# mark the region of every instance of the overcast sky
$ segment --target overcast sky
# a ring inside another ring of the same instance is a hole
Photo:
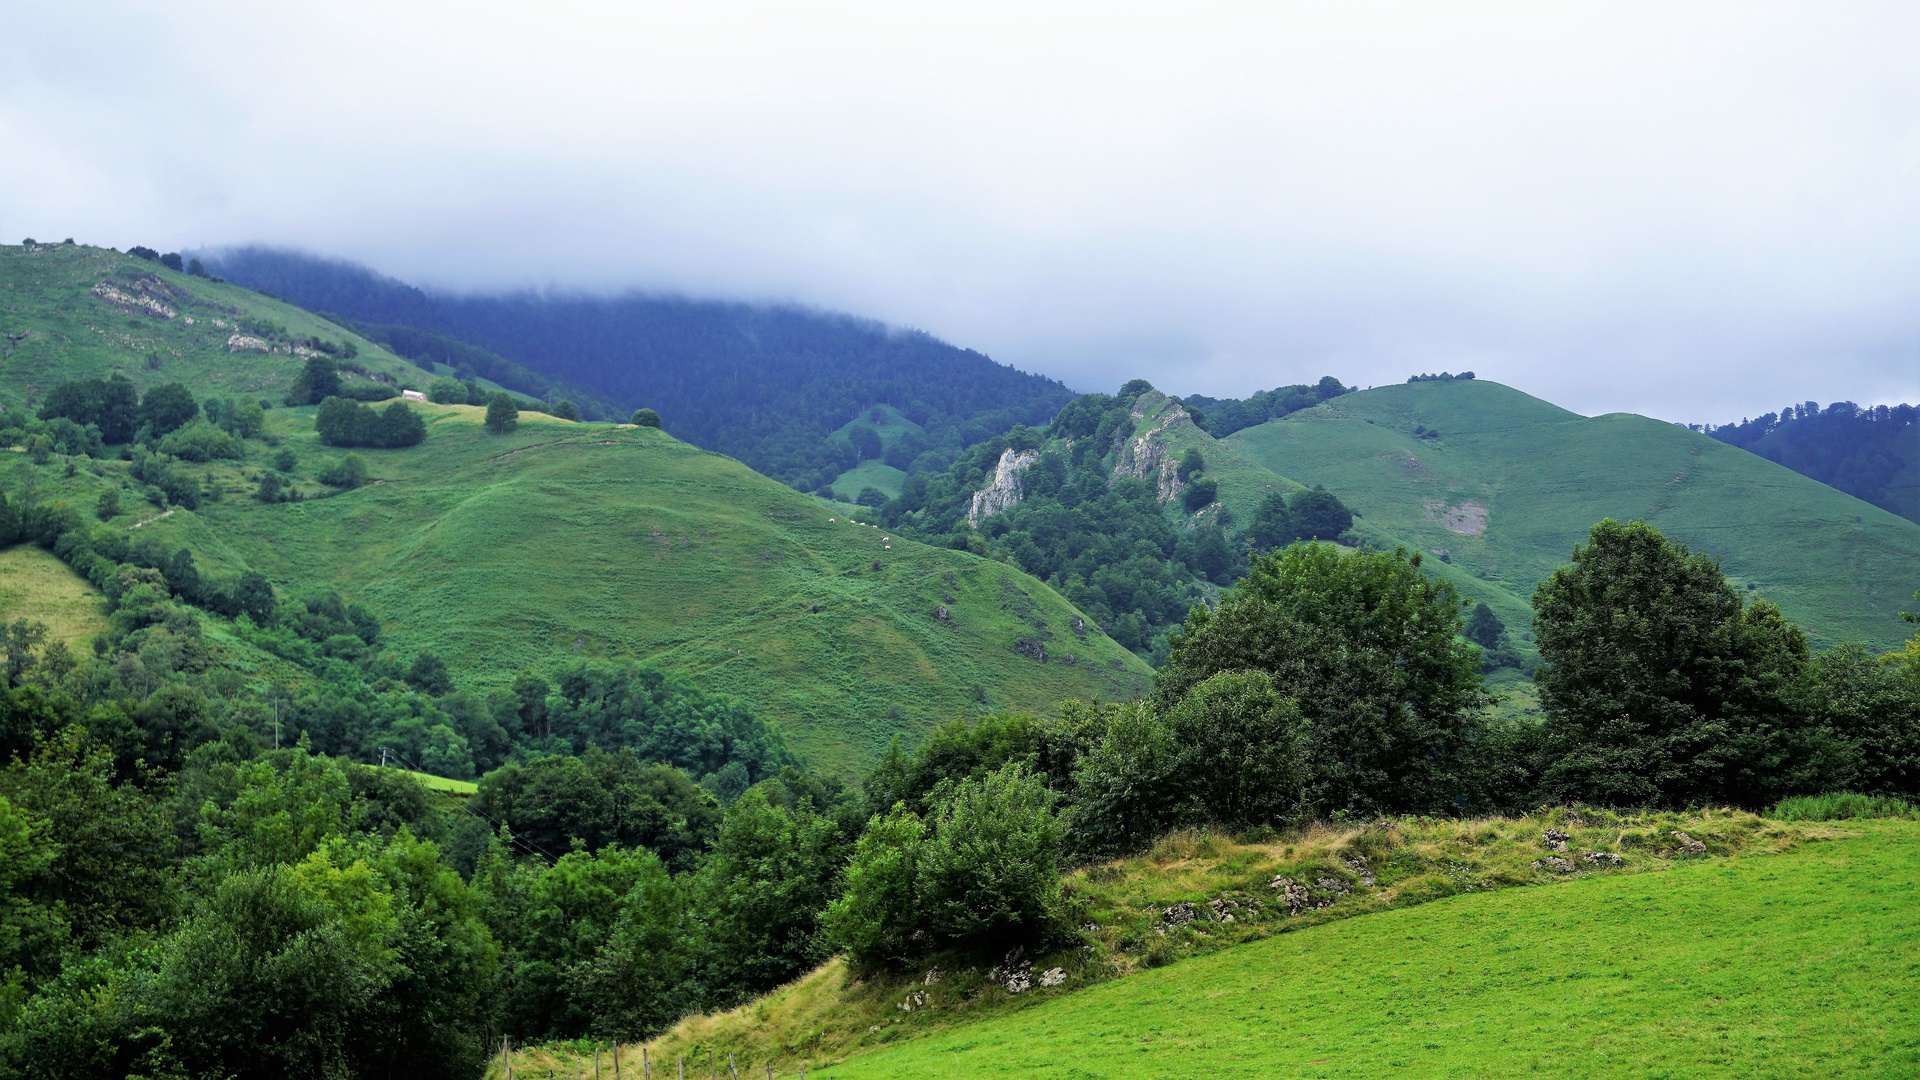
[[[1677,420],[1726,421],[1802,400],[1915,401],[1920,386],[1920,4],[1537,4],[926,4],[358,2],[310,4],[0,0],[0,230],[24,236],[173,249],[265,241],[350,258],[414,283],[448,289],[644,290],[821,305],[920,329],[1090,390],[1142,375],[1169,392],[1229,396],[1331,373],[1361,386],[1399,381],[1411,372],[1471,369],[1588,414],[1626,409]]]

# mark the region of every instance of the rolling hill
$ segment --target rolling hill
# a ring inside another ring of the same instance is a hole
[[[293,479],[305,501],[268,505],[250,498],[268,450],[250,443],[250,460],[193,465],[207,492],[197,510],[148,508],[121,461],[91,462],[67,476],[58,464],[35,471],[44,494],[90,507],[97,487],[124,487],[125,523],[169,545],[188,546],[215,577],[258,568],[286,592],[332,587],[381,615],[388,647],[405,656],[424,648],[441,653],[461,685],[499,688],[521,670],[556,666],[582,656],[645,660],[745,700],[817,767],[851,775],[891,739],[981,708],[1045,709],[1061,698],[1134,695],[1151,674],[1040,581],[966,553],[924,546],[851,521],[843,508],[791,490],[722,455],[698,449],[653,428],[574,423],[529,412],[511,435],[489,435],[477,407],[414,404],[428,424],[425,442],[407,450],[359,450],[371,473],[367,486],[335,494],[312,477],[341,452],[318,444],[313,407],[269,409],[266,436],[294,454]],[[305,361],[290,352],[227,349],[231,328],[281,320],[289,337],[355,342],[368,372],[398,381],[421,372],[373,344],[288,305],[95,248],[0,249],[6,330],[18,344],[0,366],[0,394],[30,402],[62,379],[124,371],[145,384],[181,379],[198,395],[238,392],[275,396]],[[122,293],[163,298],[176,317],[125,313],[93,291],[99,282],[133,282]],[[144,359],[157,350],[164,358],[156,371]]]
[[[1849,639],[1891,648],[1906,637],[1899,615],[1920,583],[1920,525],[1701,433],[1633,414],[1583,417],[1497,383],[1473,380],[1414,383],[1359,392],[1236,433],[1223,441],[1249,460],[1305,484],[1324,483],[1361,516],[1366,530],[1446,556],[1469,596],[1484,596],[1516,632],[1525,625],[1526,598],[1601,518],[1644,519],[1693,549],[1720,557],[1729,579],[1775,601],[1822,646]]]

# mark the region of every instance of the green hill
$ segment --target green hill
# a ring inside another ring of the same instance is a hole
[[[1526,623],[1525,599],[1600,518],[1642,518],[1694,549],[1721,557],[1729,578],[1777,602],[1819,645],[1854,639],[1889,648],[1905,637],[1898,617],[1920,580],[1920,526],[1735,447],[1678,426],[1627,413],[1585,418],[1496,383],[1474,380],[1407,384],[1354,393],[1235,434],[1223,441],[1275,472],[1305,483],[1323,483],[1362,516],[1364,529],[1446,555],[1469,597],[1486,599],[1517,633]]]
[[[372,606],[386,621],[386,640],[403,655],[427,648],[443,656],[461,684],[501,687],[520,670],[556,665],[581,655],[649,660],[747,701],[815,764],[843,772],[882,750],[889,739],[983,707],[1041,709],[1069,696],[1117,697],[1145,689],[1147,667],[1094,630],[1081,639],[1068,628],[1077,614],[1045,585],[1010,567],[903,540],[759,475],[731,459],[684,444],[655,429],[572,423],[528,413],[507,437],[486,433],[478,406],[427,406],[427,441],[407,451],[365,451],[373,482],[347,494],[269,507],[236,496],[150,525],[160,536],[201,551],[216,570],[255,567],[289,588],[330,587]],[[311,432],[311,409],[272,411],[274,430],[300,456],[303,475],[330,456]]]
[[[59,461],[33,471],[40,495],[90,509],[101,486],[125,488],[119,525],[191,550],[215,577],[258,568],[285,593],[327,587],[372,607],[384,621],[384,646],[406,657],[423,648],[443,655],[459,685],[498,689],[523,670],[557,666],[583,656],[646,660],[747,701],[816,766],[850,775],[899,735],[984,708],[1046,709],[1062,698],[1131,696],[1147,687],[1148,667],[1093,629],[1051,589],[1014,568],[904,540],[656,429],[573,423],[528,412],[506,437],[485,432],[479,407],[413,404],[429,423],[425,443],[406,450],[356,450],[370,468],[367,486],[338,494],[313,478],[343,452],[318,444],[312,408],[268,410],[266,437],[294,453],[293,481],[305,501],[267,505],[250,497],[274,450],[250,441],[248,461],[189,465],[207,491],[197,510],[150,507],[120,461],[89,462],[69,476]],[[143,385],[182,380],[197,396],[234,393],[277,398],[306,361],[295,352],[228,348],[228,335],[248,331],[355,346],[368,375],[421,384],[426,373],[344,330],[277,301],[96,248],[0,248],[10,352],[0,362],[0,394],[30,403],[61,380],[121,371]],[[150,297],[174,317],[137,303]]]

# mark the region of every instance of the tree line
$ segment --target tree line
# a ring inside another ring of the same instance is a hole
[[[1834,402],[1823,408],[1810,401],[1734,424],[1704,427],[1705,433],[1720,441],[1736,445],[1896,514],[1920,522],[1920,504],[1909,486],[1902,488],[1899,478],[1920,461],[1920,440],[1915,433],[1916,407],[1908,404],[1861,407],[1850,401]]]

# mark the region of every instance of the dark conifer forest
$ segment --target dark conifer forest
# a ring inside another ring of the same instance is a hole
[[[653,408],[674,436],[739,459],[762,473],[809,492],[823,486],[858,461],[852,448],[832,433],[874,404],[892,405],[927,432],[930,445],[957,451],[1023,424],[1043,424],[1074,395],[1061,383],[996,363],[981,353],[949,345],[929,335],[846,316],[800,309],[633,294],[616,297],[542,295],[436,296],[351,264],[269,249],[249,248],[205,256],[211,269],[238,283],[336,317],[409,358],[449,364],[537,397],[570,397],[586,419],[624,418],[633,408]]]
[[[1810,401],[1738,423],[1705,429],[1712,437],[1745,449],[1910,520],[1920,521],[1920,428],[1915,425],[1917,407],[1907,404],[1863,408],[1850,401],[1835,402],[1822,409],[1817,402]]]

